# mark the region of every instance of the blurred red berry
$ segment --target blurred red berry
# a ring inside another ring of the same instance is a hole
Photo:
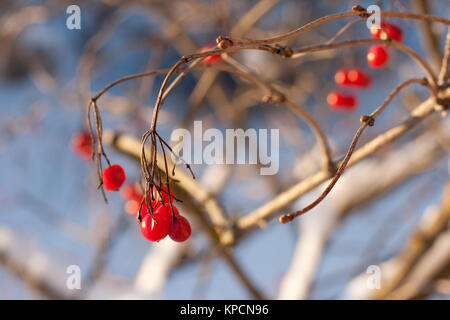
[[[220,62],[221,58],[221,55],[212,55],[204,58],[203,61],[205,64],[212,65],[217,63]],[[212,50],[217,46],[214,45],[207,45],[202,48],[200,52],[204,52]]]
[[[333,91],[329,93],[327,97],[327,102],[332,109],[338,109],[344,105],[345,101],[345,99],[344,94],[341,93],[337,91]]]
[[[370,75],[365,72],[361,69],[357,68],[353,68],[348,70],[347,77],[350,84],[356,86],[361,87],[365,87],[369,86],[371,82],[371,78]]]
[[[389,55],[385,48],[382,46],[373,46],[368,50],[367,55],[367,61],[370,67],[375,68],[380,68],[384,66],[385,66],[389,59]]]
[[[361,69],[357,68],[353,68],[349,69],[341,69],[337,71],[334,78],[336,83],[341,86],[346,86],[367,87],[371,82],[371,77]]]
[[[116,164],[113,165],[104,169],[103,174],[103,183],[107,191],[114,191],[119,189],[122,185],[126,179],[126,175],[124,170],[120,165]]]
[[[144,217],[141,223],[141,231],[143,235],[147,240],[152,241],[159,241],[166,237],[169,233],[172,219],[172,215],[165,212],[167,211],[155,210],[153,217],[149,214]]]
[[[126,201],[125,205],[125,209],[126,213],[132,216],[136,216],[139,211],[140,206],[141,202],[137,200],[133,199]]]
[[[73,152],[79,156],[82,160],[88,161],[92,160],[92,141],[89,133],[84,131],[82,131],[75,134],[72,139],[72,148]]]
[[[341,69],[337,71],[334,77],[335,81],[336,84],[341,85],[349,85],[350,83],[349,79],[348,78],[348,70],[346,69]]]
[[[143,196],[143,194],[139,188],[136,184],[128,184],[124,186],[121,191],[121,197],[125,200],[141,200]]]
[[[188,220],[182,216],[176,216],[172,221],[170,228],[169,235],[171,239],[177,242],[181,242],[185,241],[190,237],[191,233],[191,228],[190,224]]]
[[[358,104],[357,99],[354,95],[346,95],[345,98],[345,102],[343,107],[348,111],[352,111],[355,110]]]
[[[336,90],[335,90],[331,92],[330,92],[327,97],[327,102],[331,108],[331,109],[336,110],[344,109],[349,110],[354,110],[357,106],[357,101],[355,96],[350,94],[345,94]]]
[[[393,40],[400,42],[403,40],[403,34],[402,29],[398,26],[392,23],[388,22],[381,22],[381,28],[376,27],[378,26],[373,26],[370,31],[373,38],[387,40],[388,36]]]

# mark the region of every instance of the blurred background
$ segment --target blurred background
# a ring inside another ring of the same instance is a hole
[[[179,209],[193,221],[193,237],[181,244],[165,239],[158,243],[150,243],[141,236],[139,226],[118,192],[108,194],[108,205],[96,189],[97,178],[94,164],[79,158],[73,151],[73,136],[86,128],[86,106],[89,99],[109,83],[126,75],[172,67],[179,57],[200,51],[204,46],[213,45],[220,34],[241,38],[260,39],[290,31],[321,16],[351,10],[351,6],[376,4],[386,11],[426,13],[449,18],[449,0],[317,1],[271,0],[251,1],[172,0],[39,1],[2,0],[0,10],[0,299],[251,299],[261,297],[272,299],[422,298],[447,300],[450,296],[450,252],[448,166],[448,119],[435,115],[400,138],[347,170],[329,196],[315,210],[285,226],[274,219],[238,238],[226,258],[204,228],[198,212],[181,203]],[[280,130],[280,170],[276,176],[260,176],[258,165],[192,165],[198,183],[215,197],[230,221],[246,215],[295,184],[320,170],[320,152],[310,128],[287,108],[261,102],[264,92],[252,83],[211,67],[191,71],[164,103],[159,118],[159,133],[168,141],[174,128],[191,128],[194,120],[202,120],[204,128],[276,128]],[[419,66],[405,54],[392,49],[388,65],[381,69],[369,69],[366,60],[367,45],[313,53],[292,60],[254,50],[244,50],[231,55],[305,107],[324,129],[336,159],[344,155],[359,124],[359,117],[374,110],[399,82],[424,75]],[[139,140],[150,124],[154,104],[163,75],[124,82],[108,91],[98,102],[107,134],[126,134]],[[393,18],[403,31],[405,44],[422,56],[438,74],[442,60],[447,29],[443,24]],[[360,67],[372,77],[372,85],[364,90],[346,90],[359,98],[358,108],[352,112],[331,110],[327,104],[327,94],[336,88],[333,75],[342,68]],[[412,109],[430,96],[425,89],[415,85],[402,92],[371,128],[362,135],[359,146],[400,123]],[[328,42],[351,18],[332,21],[283,43],[293,48]],[[125,167],[128,183],[140,180],[140,162],[110,142],[104,142],[110,160]],[[351,25],[338,41],[371,37],[364,21]],[[287,213],[301,208],[319,195],[326,185],[321,185],[278,212]],[[66,28],[67,6],[74,4],[81,8],[81,30]],[[81,267],[81,290],[69,290],[66,285],[69,265]],[[368,268],[378,265],[382,280],[380,291],[367,287]]]

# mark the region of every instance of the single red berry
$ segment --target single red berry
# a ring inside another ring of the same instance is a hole
[[[108,167],[104,169],[103,174],[103,183],[107,191],[114,191],[119,189],[122,185],[126,179],[126,175],[124,170],[120,165],[116,164],[113,165]]]
[[[73,152],[79,156],[82,160],[88,161],[92,160],[92,141],[89,133],[84,131],[82,131],[75,134],[72,139],[72,148]]]
[[[212,56],[208,56],[203,59],[203,62],[208,65],[212,65],[217,63],[220,62],[221,58],[221,55],[210,55]],[[212,50],[215,48],[215,45],[207,45],[202,48],[200,52],[204,52]]]
[[[121,191],[121,196],[124,200],[128,201],[129,200],[134,200],[139,201],[142,199],[143,195],[143,194],[139,188],[136,184],[128,184],[124,186]]]
[[[132,216],[136,216],[139,211],[140,206],[141,202],[137,200],[133,199],[126,201],[125,205],[125,209],[126,213]]]
[[[403,34],[402,29],[398,26],[392,23],[388,22],[381,22],[381,28],[376,27],[378,26],[373,26],[370,31],[373,38],[387,40],[388,36],[393,40],[400,42],[403,40]]]
[[[159,193],[156,187],[153,187],[153,198],[158,201],[162,202],[161,200],[161,196],[163,199],[165,204],[168,203],[169,203],[169,195],[167,187],[162,187]],[[175,195],[172,190],[170,191],[171,197],[170,196],[172,204],[173,203],[175,199]]]
[[[341,108],[344,104],[345,102],[345,98],[343,94],[337,91],[333,91],[329,93],[327,97],[327,102],[332,109],[337,109]]]
[[[170,225],[172,220],[172,215],[165,212],[167,211],[155,210],[153,217],[149,214],[144,217],[141,223],[141,231],[143,235],[147,240],[152,241],[159,241],[166,237],[169,233],[170,229]]]
[[[336,110],[344,109],[349,110],[353,110],[357,105],[357,101],[354,95],[349,94],[345,94],[339,91],[335,90],[331,92],[330,92],[327,97],[327,102],[331,108],[331,109]]]
[[[341,69],[337,71],[334,77],[336,85],[349,85],[350,83],[349,79],[348,78],[348,70],[346,69]]]
[[[367,60],[370,67],[375,68],[381,68],[381,67],[385,66],[389,59],[389,55],[388,53],[383,46],[373,46],[368,50],[367,55]]]
[[[169,235],[171,239],[177,242],[181,242],[185,241],[190,237],[191,233],[191,227],[189,222],[185,217],[181,216],[176,216],[172,219],[172,223],[171,223]]]
[[[370,85],[371,81],[371,77],[361,69],[357,68],[353,68],[348,70],[347,75],[348,81],[350,85],[352,85],[360,87],[366,87]]]

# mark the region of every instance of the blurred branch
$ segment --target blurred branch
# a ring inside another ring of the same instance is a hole
[[[450,275],[450,250],[448,250],[450,243],[450,230],[449,229],[438,236],[431,247],[427,250],[423,256],[417,263],[399,287],[386,296],[386,299],[423,299],[434,293],[438,286],[437,282],[442,279],[447,279]]]
[[[443,60],[442,61],[441,68],[439,76],[439,83],[440,85],[444,85],[448,80],[450,71],[449,69],[450,59],[450,28],[449,26],[446,38],[446,42]]]
[[[20,240],[8,229],[4,228],[0,228],[0,264],[8,271],[20,278],[24,283],[43,296],[48,299],[53,299],[58,300],[71,298],[67,295],[65,295],[50,282],[48,278],[46,278],[42,272],[43,270],[38,271],[42,266],[33,264],[33,259],[29,255],[24,262],[14,257],[14,253],[23,253],[19,244]],[[34,254],[39,254],[35,250]]]
[[[426,259],[429,252],[437,245],[443,248],[448,248],[448,242],[449,236],[444,236],[445,231],[448,227],[450,219],[450,183],[447,183],[444,190],[443,199],[441,204],[438,208],[426,211],[415,230],[411,235],[403,250],[396,256],[384,262],[380,265],[381,271],[381,287],[377,290],[370,290],[366,285],[366,279],[368,275],[364,273],[354,278],[350,283],[347,289],[350,298],[359,298],[386,299],[400,297],[400,291],[404,297],[405,291],[412,292],[411,288],[408,284],[408,291],[404,287],[395,293],[396,290],[404,284],[406,279],[413,274],[416,267],[420,266],[422,259]],[[447,250],[438,249],[439,254],[444,253],[444,257],[449,255]],[[438,263],[430,265],[434,268],[439,269]],[[444,246],[441,246],[441,241],[437,240],[442,236]],[[444,263],[448,260],[446,257]]]
[[[281,0],[261,0],[256,3],[253,7],[240,17],[239,21],[235,24],[230,33],[235,36],[241,36],[247,33],[256,22],[276,5]]]
[[[423,217],[416,230],[411,236],[403,251],[390,261],[392,261],[391,269],[396,270],[390,272],[391,275],[387,283],[383,282],[380,290],[374,293],[374,297],[378,299],[387,298],[402,282],[410,273],[413,268],[421,258],[434,243],[441,233],[446,229],[450,219],[450,183],[448,183],[445,188],[443,196],[443,200],[440,208],[435,211],[430,211]]]
[[[430,21],[423,20],[417,22],[422,28],[418,28],[421,32],[421,36],[423,44],[423,48],[427,51],[432,63],[434,70],[438,70],[440,66],[442,60],[442,56],[440,51],[440,47],[439,40],[435,34],[432,29],[432,25]],[[411,0],[411,4],[413,8],[417,11],[422,14],[429,14],[432,2],[425,0]]]
[[[306,299],[323,255],[327,248],[328,242],[334,231],[345,217],[355,211],[356,208],[367,206],[406,182],[434,166],[445,154],[436,138],[431,134],[426,132],[405,145],[397,148],[377,159],[368,159],[349,170],[334,191],[323,203],[316,213],[299,220],[299,236],[297,240],[294,256],[280,286],[279,299]],[[307,197],[312,198],[317,192]],[[423,151],[418,154],[417,150]]]
[[[267,90],[268,96],[263,99],[267,102],[283,103],[309,125],[316,135],[317,142],[321,148],[323,168],[324,171],[333,172],[333,166],[331,156],[331,151],[321,125],[302,107],[297,104],[291,99],[286,96],[269,83],[263,80],[257,75],[253,74],[253,72],[243,65],[226,54],[224,54],[223,58],[228,64],[237,70],[231,70],[223,69],[225,70],[239,75],[253,82]]]
[[[238,220],[236,224],[240,231],[244,233],[260,225],[261,221],[271,218],[281,209],[289,205],[300,196],[313,189],[323,182],[330,178],[330,175],[321,171],[298,183],[280,194],[264,205]],[[371,155],[385,145],[397,139],[409,131],[428,116],[434,113],[436,106],[435,100],[431,97],[418,106],[410,113],[410,117],[397,126],[378,136],[355,151],[349,161],[346,167],[350,167]],[[443,97],[450,98],[450,90],[446,89]]]

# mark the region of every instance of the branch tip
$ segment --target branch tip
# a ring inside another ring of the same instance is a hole
[[[294,215],[292,214],[286,214],[282,215],[279,219],[279,222],[285,224],[290,222],[294,219]]]

